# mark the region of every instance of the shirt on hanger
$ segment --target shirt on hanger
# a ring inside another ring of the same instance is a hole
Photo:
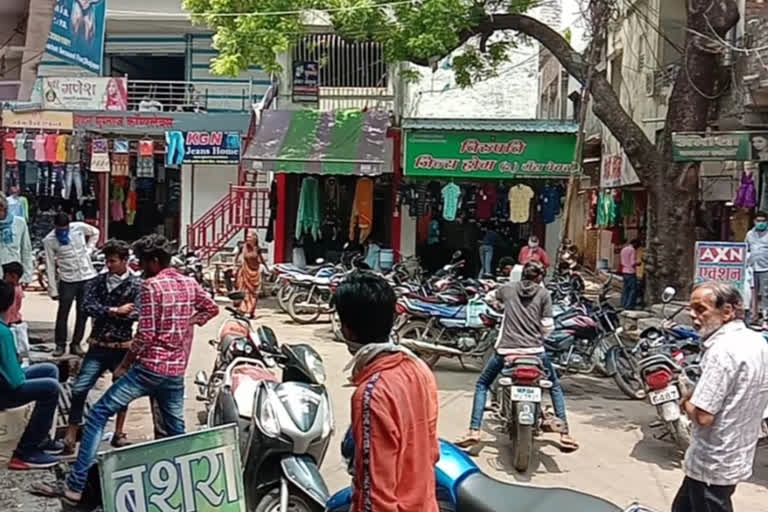
[[[44,149],[45,157],[45,161],[52,163],[56,161],[56,142],[57,138],[56,134],[49,133],[45,136]]]
[[[527,223],[530,217],[530,200],[534,197],[534,193],[532,189],[525,185],[516,185],[511,187],[508,193],[509,207],[509,221],[516,223]]]
[[[16,161],[16,150],[15,141],[16,133],[11,131],[4,134],[3,139],[3,153],[6,161]]]
[[[35,136],[34,143],[35,156],[35,160],[39,162],[46,162],[45,149],[45,145],[46,137],[44,133],[40,133]]]
[[[455,220],[460,201],[459,201],[461,194],[461,189],[454,183],[449,183],[443,187],[441,192],[443,200],[443,218],[448,221],[453,221]]]
[[[111,172],[113,176],[130,176],[130,155],[126,153],[113,153],[112,157],[112,161]]]
[[[139,141],[139,156],[144,157],[154,157],[154,141],[150,139],[144,139]]]
[[[67,148],[69,141],[69,136],[65,134],[60,134],[56,136],[56,144],[55,163],[65,163],[67,160]]]
[[[67,163],[79,163],[81,159],[81,155],[82,141],[80,136],[76,135],[69,136],[67,147]]]
[[[497,200],[497,193],[496,186],[492,184],[485,184],[478,190],[476,215],[477,219],[482,220],[490,219],[493,215]]]
[[[16,160],[20,161],[26,161],[26,148],[25,150],[26,133],[22,132],[16,134],[15,141],[14,139],[16,154]]]
[[[550,185],[545,187],[541,192],[539,198],[539,203],[541,210],[541,220],[546,224],[553,223],[560,212],[561,192],[559,187]]]
[[[129,140],[120,138],[113,141],[113,153],[128,154],[129,152]]]
[[[25,139],[24,145],[26,153],[26,160],[29,162],[36,162],[35,141],[35,135],[29,134]]]

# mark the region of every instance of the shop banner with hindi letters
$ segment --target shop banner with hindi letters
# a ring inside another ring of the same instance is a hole
[[[246,512],[241,469],[237,428],[234,424],[222,426],[109,451],[99,455],[101,486],[104,512],[164,511],[168,510],[189,511]]]
[[[28,129],[35,129],[58,130],[71,131],[73,128],[73,115],[71,112],[51,111],[14,112],[10,110],[6,110],[2,112],[2,126],[5,128]]]
[[[742,131],[738,132],[677,132],[672,134],[673,157],[675,161],[768,161],[768,132],[756,132]]]
[[[127,111],[127,79],[123,77],[42,77],[42,101],[44,109],[57,110],[70,110]]]
[[[743,289],[746,273],[747,249],[745,243],[737,242],[696,242],[696,265],[695,282],[716,281],[732,284],[740,290]]]
[[[641,181],[623,151],[603,156],[601,161],[600,188],[613,188],[637,184]]]
[[[46,50],[53,55],[82,68],[101,75],[103,63],[107,0],[56,0],[50,34],[46,44]]]
[[[406,131],[405,142],[405,175],[415,177],[440,177],[501,179],[515,177],[567,177],[578,169],[573,163],[576,134],[528,132],[503,132],[422,130]]]
[[[241,137],[240,132],[212,131],[190,131],[186,132],[178,131],[168,131],[166,135],[166,165],[180,165],[184,163],[193,164],[197,163],[218,164],[236,164],[240,161],[241,153]]]

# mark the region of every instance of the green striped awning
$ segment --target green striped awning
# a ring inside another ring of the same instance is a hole
[[[386,111],[339,110],[323,112],[311,110],[284,111],[280,110],[263,111],[261,122],[243,157],[254,161],[254,167],[266,171],[302,173],[373,175],[391,171],[391,166],[386,157],[386,133],[390,118]]]

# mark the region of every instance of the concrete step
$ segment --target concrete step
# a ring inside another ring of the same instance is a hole
[[[686,305],[686,302],[678,301],[674,301],[668,304],[653,304],[650,309],[653,314],[658,318],[664,319],[676,311],[680,310],[672,320],[677,323],[687,325],[693,325],[689,314],[685,309],[681,310],[679,309]]]

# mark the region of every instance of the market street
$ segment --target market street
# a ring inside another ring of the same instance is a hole
[[[675,446],[667,440],[656,440],[647,425],[655,418],[653,409],[646,402],[631,402],[616,388],[613,381],[581,376],[563,379],[572,431],[582,448],[572,455],[558,451],[555,435],[547,435],[537,443],[538,459],[531,474],[520,474],[512,470],[507,442],[487,444],[476,459],[482,469],[498,479],[544,486],[565,486],[596,494],[624,506],[638,500],[663,512],[667,511],[683,476]],[[336,430],[321,470],[332,492],[348,484],[349,478],[339,452],[340,440],[349,422],[349,397],[352,388],[346,386],[343,369],[349,358],[345,346],[332,340],[329,325],[299,326],[292,324],[289,317],[267,308],[273,303],[266,300],[258,321],[273,328],[281,343],[310,342],[324,358],[328,379],[328,385],[334,409]],[[440,402],[439,433],[442,438],[453,440],[463,434],[467,426],[476,372],[462,371],[458,364],[448,361],[438,363],[437,375]],[[222,307],[222,314],[197,332],[188,371],[185,406],[188,431],[198,428],[197,414],[203,405],[195,399],[194,374],[201,369],[209,372],[215,352],[206,341],[214,337],[225,313]],[[768,446],[760,444],[753,478],[739,487],[734,499],[735,509],[742,512],[762,510],[768,498]],[[144,399],[130,407],[127,431],[132,442],[151,438],[148,402]],[[25,300],[24,313],[26,320],[34,322],[51,322],[53,306],[44,294],[29,292]],[[3,443],[2,470],[6,472],[4,462],[13,443]],[[486,436],[496,436],[493,420],[487,420]],[[44,472],[28,472],[25,477],[30,482]],[[14,501],[19,511],[36,510]],[[110,379],[102,379],[98,386],[102,391]],[[6,509],[0,496],[0,508]],[[50,500],[46,505],[59,506]]]

